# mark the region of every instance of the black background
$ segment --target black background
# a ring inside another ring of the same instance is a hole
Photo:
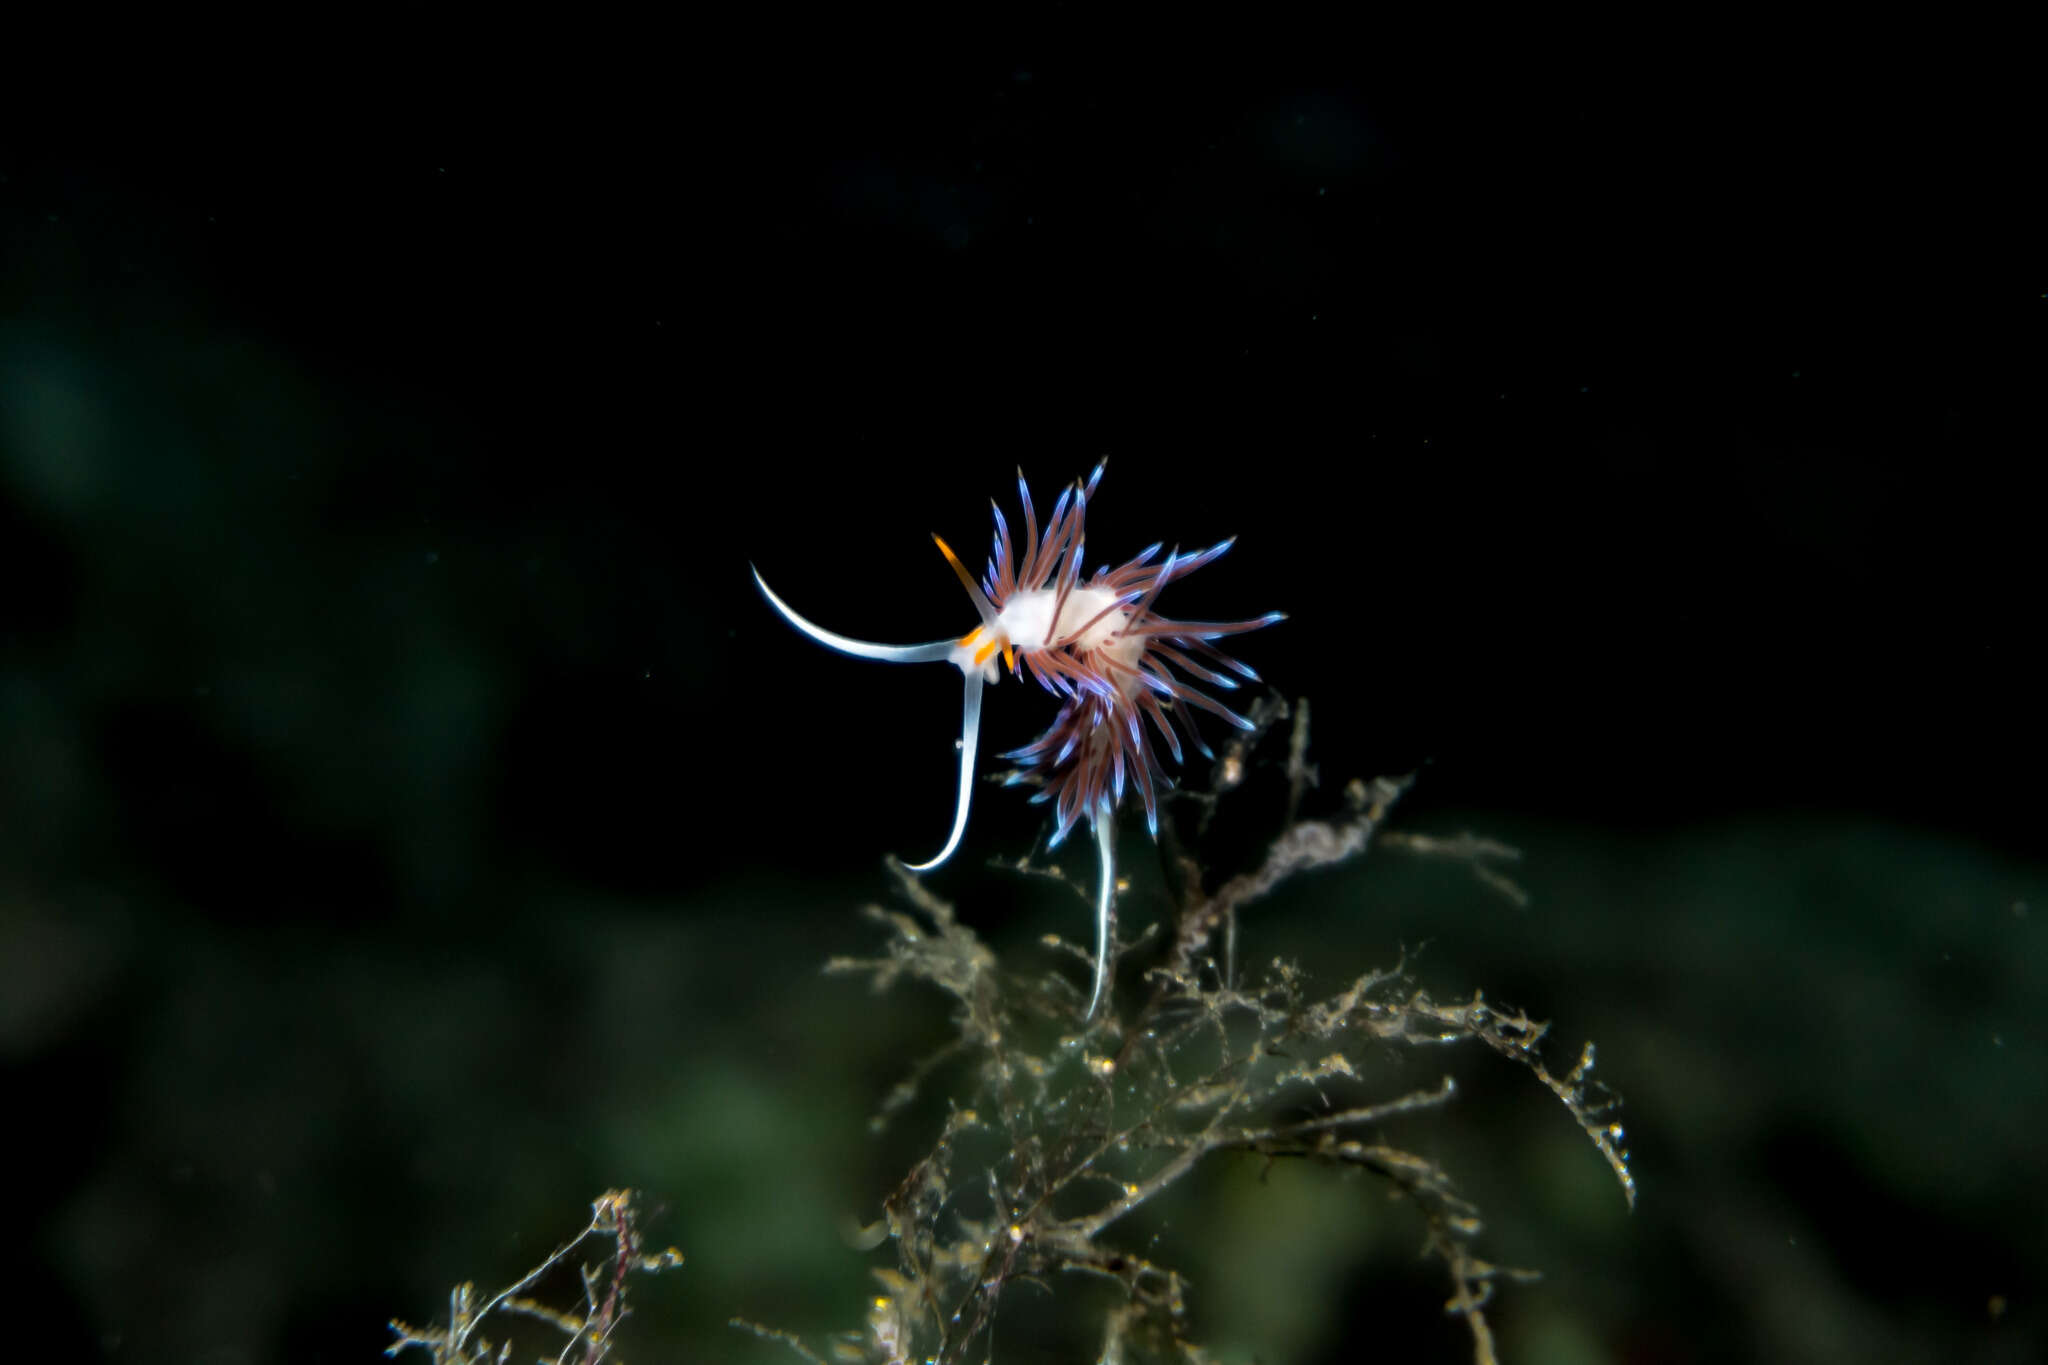
[[[791,1084],[808,1037],[756,983],[865,940],[850,916],[882,853],[928,854],[948,820],[955,682],[831,657],[783,627],[752,593],[749,561],[811,618],[865,639],[929,640],[973,622],[927,535],[974,547],[1021,466],[1041,501],[1106,455],[1090,559],[1241,538],[1163,606],[1187,617],[1290,613],[1236,651],[1285,692],[1312,696],[1326,774],[1422,771],[1417,822],[1582,835],[1629,878],[1693,832],[1853,827],[1967,849],[2039,891],[2039,424],[2046,310],[2033,94],[1966,56],[1732,43],[1703,52],[1650,43],[1623,60],[1424,73],[1369,43],[1350,61],[1202,68],[1074,56],[1086,43],[1021,43],[966,60],[714,61],[687,77],[637,71],[495,91],[460,133],[307,135],[252,116],[232,135],[0,154],[0,554],[6,737],[0,856],[10,910],[8,1086],[28,1149],[14,1201],[38,1325],[118,1359],[364,1359],[389,1315],[428,1316],[434,1286],[521,1269],[605,1182],[649,1185],[695,1265],[689,1183],[655,1144],[592,1138],[594,1047],[644,1085],[716,1035],[757,1087]],[[2021,1359],[2038,1316],[2036,1233],[1918,1182],[1823,1185],[1855,1142],[1807,1114],[1730,1156],[1747,1188],[1808,1202],[1859,1325],[1828,1340]],[[1644,1281],[1627,1306],[1579,1300],[1594,1360],[1789,1354],[1804,1339],[1671,1251],[1639,1216],[1592,1273]],[[684,933],[700,976],[641,999],[554,955],[589,922],[626,945]],[[651,1340],[740,1359],[713,1277],[641,1312]],[[390,1055],[498,1079],[448,1116],[390,1099]],[[880,1043],[824,1125],[818,1143],[861,1148],[859,1117],[902,1061]],[[1686,972],[1679,914],[1641,906],[1625,931],[1640,963]],[[1043,697],[1008,685],[990,694],[990,742],[1007,749],[1045,723]],[[900,1166],[873,1154],[809,1221],[872,1209]],[[969,836],[1021,851],[1036,812],[993,796]],[[1433,1282],[1364,1303],[1385,1341],[1403,1308],[1436,1332]],[[2038,979],[2039,946],[2014,938],[1979,965],[2011,990]],[[1909,1028],[1888,1109],[1946,1058]],[[2005,1124],[2039,1118],[2039,1076],[1998,1082]],[[409,1023],[447,984],[475,994],[439,1033]],[[1802,1077],[1756,1072],[1759,1110],[1794,1111]],[[1549,1014],[1577,999],[1530,969],[1515,998]],[[664,1103],[709,1124],[722,1101],[679,1080]],[[1885,1271],[1856,1248],[1888,1236],[1915,1271]],[[1793,1013],[1726,1043],[1765,1056]],[[518,1249],[505,1247],[507,1181],[524,1181]],[[845,1251],[844,1314],[857,1322],[861,1258]],[[842,987],[818,1018],[877,1009]],[[1654,1000],[1578,1017],[1654,1019]],[[1875,980],[1918,970],[1903,941]],[[612,1000],[603,1043],[577,1032]]]

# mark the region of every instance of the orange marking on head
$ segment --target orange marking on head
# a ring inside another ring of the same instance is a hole
[[[957,642],[960,647],[966,647],[972,644],[981,633],[982,627],[976,627]]]
[[[1006,664],[1013,675],[1017,673],[1017,666],[1014,648],[1006,637],[1003,642],[1003,652]]]
[[[975,655],[973,661],[976,666],[982,666],[996,650],[1000,642],[992,638],[988,643],[981,648]]]

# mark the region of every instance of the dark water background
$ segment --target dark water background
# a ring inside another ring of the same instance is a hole
[[[957,683],[827,656],[780,625],[752,592],[749,559],[813,618],[867,639],[927,640],[973,620],[926,535],[976,547],[1021,463],[1041,497],[1108,454],[1090,559],[1241,536],[1165,605],[1192,617],[1292,613],[1238,651],[1285,692],[1312,697],[1326,777],[1423,770],[1401,828],[1491,833],[1524,849],[1522,911],[1451,870],[1384,857],[1305,883],[1246,926],[1248,954],[1295,956],[1328,985],[1426,942],[1417,974],[1446,997],[1481,988],[1556,1021],[1561,1056],[1592,1036],[1626,1110],[1643,1198],[1632,1216],[1561,1112],[1517,1071],[1467,1058],[1461,1104],[1397,1134],[1447,1162],[1488,1212],[1490,1251],[1548,1273],[1493,1314],[1514,1362],[2041,1359],[2048,886],[2041,857],[2040,464],[2048,292],[2031,92],[1904,42],[1894,64],[1812,48],[1426,75],[1369,44],[1316,70],[1129,67],[1027,42],[956,62],[715,63],[709,73],[531,85],[442,134],[294,137],[254,116],[232,136],[0,156],[0,1061],[11,1118],[9,1298],[66,1360],[370,1360],[391,1316],[431,1318],[456,1280],[504,1283],[577,1228],[599,1190],[635,1185],[689,1264],[643,1289],[629,1359],[778,1360],[723,1325],[735,1313],[821,1336],[859,1323],[873,1257],[847,1247],[929,1130],[866,1131],[872,1105],[945,1028],[938,1001],[820,977],[824,957],[865,947],[884,853],[927,854],[948,820]],[[1198,1325],[1229,1360],[1464,1359],[1412,1226],[1367,1185],[1246,1166],[1213,1172],[1151,1234],[1185,1258]],[[994,794],[937,889],[1020,963],[1073,912],[979,865],[1029,845],[1037,809]],[[996,688],[989,743],[1021,744],[1048,718],[1040,693]],[[1035,1359],[1024,1326],[995,1359]]]

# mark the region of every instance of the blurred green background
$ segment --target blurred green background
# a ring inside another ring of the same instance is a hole
[[[1341,71],[1136,72],[1030,43],[959,66],[744,63],[684,92],[536,98],[488,135],[410,144],[350,136],[276,156],[263,136],[71,157],[0,155],[0,899],[0,1049],[16,1146],[13,1296],[65,1359],[365,1360],[463,1280],[504,1284],[580,1227],[602,1189],[633,1185],[688,1265],[639,1287],[628,1359],[783,1359],[724,1325],[735,1314],[823,1339],[859,1323],[874,1254],[850,1245],[931,1134],[926,1109],[870,1134],[880,1096],[947,1032],[939,1000],[820,976],[824,958],[872,945],[856,908],[887,893],[882,857],[935,848],[948,812],[957,684],[830,657],[787,631],[752,594],[750,559],[807,615],[866,639],[934,639],[969,618],[926,533],[972,545],[1021,462],[1041,496],[1109,453],[1090,557],[1243,536],[1169,605],[1192,618],[1291,613],[1239,653],[1314,712],[1326,800],[1350,777],[1422,769],[1396,828],[1492,835],[1522,848],[1520,910],[1453,867],[1385,854],[1293,885],[1244,925],[1247,958],[1296,957],[1326,987],[1400,956],[1442,998],[1480,989],[1555,1022],[1554,1061],[1594,1038],[1627,1124],[1643,1198],[1633,1215],[1564,1113],[1517,1069],[1478,1054],[1387,1057],[1389,1094],[1457,1074],[1461,1100],[1392,1134],[1446,1163],[1487,1213],[1486,1253],[1546,1272],[1492,1314],[1513,1362],[2041,1359],[2044,1066],[2037,507],[2016,464],[2040,449],[2042,238],[1995,81],[1903,106],[1882,81],[1739,54],[1740,100],[1712,69],[1445,83],[1367,53]],[[1245,1163],[1210,1169],[1128,1234],[1189,1272],[1196,1325],[1226,1360],[1465,1359],[1414,1221],[1369,1184]],[[1039,935],[1085,931],[1070,900],[982,865],[1030,846],[1037,809],[992,792],[937,890],[1018,966],[1049,966]],[[1050,718],[1042,696],[998,687],[985,743],[1011,748]],[[1160,913],[1159,869],[1129,842],[1129,923]],[[998,1330],[997,1360],[1049,1358],[1029,1325],[1057,1296]],[[1249,859],[1279,814],[1248,794],[1235,848]]]

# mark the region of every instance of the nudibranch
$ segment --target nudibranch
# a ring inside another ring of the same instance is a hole
[[[1256,683],[1256,672],[1219,651],[1212,642],[1284,620],[1277,611],[1249,620],[1215,623],[1168,620],[1153,609],[1162,589],[1225,554],[1235,537],[1188,556],[1172,551],[1157,565],[1158,542],[1117,568],[1099,567],[1085,583],[1081,580],[1086,509],[1107,463],[1064,488],[1041,535],[1022,471],[1017,480],[1025,526],[1020,559],[999,505],[987,573],[978,584],[944,540],[932,537],[973,601],[981,623],[964,636],[916,645],[884,645],[845,637],[802,618],[754,571],[755,581],[771,605],[795,628],[819,643],[850,656],[896,663],[948,662],[961,668],[965,683],[956,811],[950,834],[937,856],[909,868],[922,873],[943,864],[959,847],[969,818],[983,687],[999,679],[998,658],[1014,674],[1026,671],[1061,703],[1051,726],[1033,742],[1002,756],[1038,773],[1042,786],[1032,800],[1054,804],[1055,828],[1048,846],[1057,846],[1084,815],[1090,823],[1099,852],[1095,960],[1087,1018],[1093,1019],[1107,994],[1114,934],[1114,812],[1134,787],[1156,840],[1159,791],[1171,783],[1151,741],[1155,732],[1177,763],[1184,761],[1180,729],[1197,752],[1215,757],[1194,726],[1191,709],[1207,710],[1242,730],[1251,723],[1195,687],[1196,682],[1227,690],[1239,686],[1231,672]]]

